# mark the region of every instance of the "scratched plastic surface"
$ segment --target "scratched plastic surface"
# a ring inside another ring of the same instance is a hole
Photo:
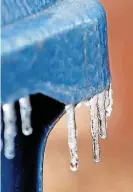
[[[105,12],[101,4],[96,0],[69,0],[67,1],[61,1],[43,11],[39,12],[35,15],[25,17],[10,24],[2,27],[2,75],[2,82],[1,86],[2,90],[2,103],[9,103],[29,95],[40,92],[57,100],[66,104],[70,103],[75,104],[82,100],[85,100],[104,90],[104,88],[108,87],[110,80],[110,74],[108,62],[107,35],[106,17]]]

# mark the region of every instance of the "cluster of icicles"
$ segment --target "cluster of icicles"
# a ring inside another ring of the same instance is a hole
[[[103,139],[105,139],[107,135],[107,117],[110,116],[112,109],[113,100],[112,99],[112,92],[111,83],[110,86],[102,92],[96,95],[90,99],[86,101],[83,101],[83,105],[84,103],[88,108],[90,112],[90,119],[91,123],[90,128],[91,126],[92,143],[93,155],[93,159],[95,162],[99,162],[100,160],[100,151],[99,140],[99,136]],[[70,167],[72,171],[76,171],[78,168],[78,163],[77,144],[77,137],[75,119],[74,106],[70,104],[65,107],[66,111],[67,120],[68,136],[68,143],[70,154],[71,160]],[[81,103],[77,104],[81,106]]]
[[[91,130],[92,140],[93,154],[93,158],[95,162],[100,162],[100,158],[99,136],[103,139],[105,139],[107,134],[107,124],[106,122],[107,116],[110,116],[112,109],[112,89],[110,84],[109,88],[98,94],[88,100],[83,102],[88,108],[90,110]],[[14,104],[4,104],[3,106],[5,130],[4,128],[4,153],[6,158],[9,159],[13,159],[15,156],[15,136],[17,135],[16,122],[16,118]],[[78,168],[78,164],[77,143],[77,135],[74,110],[75,106],[71,104],[65,106],[67,122],[68,136],[68,143],[70,154],[71,159],[70,162],[70,167],[72,171],[76,171]],[[33,130],[31,126],[31,112],[32,110],[29,97],[24,97],[26,98],[21,98],[19,101],[20,107],[20,111],[22,123],[22,133],[26,136],[27,136],[32,134]],[[1,142],[1,150],[3,145],[2,144],[2,139]]]
[[[15,105],[13,104],[4,104],[3,107],[4,125],[5,123],[4,134],[4,153],[6,158],[9,159],[13,159],[15,156],[15,138],[17,134],[16,122]],[[20,110],[21,117],[22,123],[22,133],[27,136],[32,134],[33,128],[32,130],[31,123],[31,119],[30,121],[31,116],[31,112],[32,108],[31,109],[30,98],[28,97],[24,97],[26,98],[22,98],[19,100]],[[2,139],[1,141],[1,146],[3,146]],[[2,147],[1,148],[2,150]]]

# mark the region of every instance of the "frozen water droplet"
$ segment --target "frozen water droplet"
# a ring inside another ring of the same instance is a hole
[[[78,168],[78,162],[77,147],[77,139],[76,128],[75,119],[74,106],[70,104],[71,105],[68,105],[65,107],[66,111],[67,124],[68,134],[68,144],[70,152],[71,160],[70,167],[72,171],[76,171]]]
[[[99,134],[98,118],[98,109],[97,107],[98,97],[96,94],[94,97],[89,100],[90,117],[91,123],[91,129],[92,141],[93,155],[93,159],[95,162],[99,162],[100,160],[100,153],[99,138],[98,140]]]
[[[106,99],[105,103],[106,111],[106,116],[109,117],[111,115],[113,102],[112,93],[112,86],[110,82],[110,85],[108,89],[106,89],[106,97],[105,95]]]
[[[20,111],[22,123],[22,131],[25,136],[31,135],[33,131],[31,125],[31,119],[30,121],[31,117],[31,112],[32,108],[31,110],[30,98],[28,97],[24,97],[26,98],[21,98],[19,101],[20,107]]]
[[[71,171],[75,172],[76,170],[77,172],[78,166],[78,161],[77,163],[73,162],[75,163],[71,163],[70,166]]]
[[[98,112],[98,118],[99,132],[99,136],[103,139],[105,139],[107,135],[107,131],[106,129],[107,125],[106,120],[106,116],[105,103],[106,97],[105,93],[106,95],[106,90],[104,90],[104,91],[98,94],[98,100],[97,104]]]
[[[5,157],[9,159],[13,159],[15,156],[15,144],[14,140],[16,135],[17,135],[16,128],[16,120],[15,109],[14,104],[7,104],[3,105],[3,114],[5,127],[4,132],[4,141],[5,145],[4,150]]]

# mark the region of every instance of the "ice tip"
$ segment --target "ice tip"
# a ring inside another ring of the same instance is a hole
[[[107,137],[107,135],[100,135],[101,140],[102,139],[106,139]]]
[[[70,168],[72,172],[76,172],[78,169],[78,163],[74,164],[71,163],[70,166]]]
[[[5,150],[4,154],[6,158],[10,160],[14,159],[15,155],[14,147],[13,149],[8,149],[8,147],[6,147]]]
[[[32,134],[33,130],[32,128],[25,128],[27,129],[22,129],[23,134],[26,136],[28,136]]]
[[[93,160],[95,163],[99,163],[100,161],[100,157],[96,157],[94,154],[93,159]]]
[[[3,108],[3,111],[8,111],[10,109],[10,105],[8,104],[4,104],[2,108]]]
[[[15,155],[16,154],[11,154],[5,153],[5,157],[10,160],[14,159]]]

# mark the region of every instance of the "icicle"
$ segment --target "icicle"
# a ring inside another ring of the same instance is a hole
[[[74,110],[74,106],[70,104],[71,105],[68,105],[65,107],[66,111],[67,124],[68,132],[68,144],[70,152],[71,158],[71,163],[70,167],[72,171],[76,171],[78,168],[78,162],[77,147],[77,139],[76,130],[75,119]]]
[[[98,111],[98,118],[99,132],[99,136],[103,139],[105,139],[107,135],[107,131],[106,128],[107,130],[106,115],[105,105],[106,95],[106,90],[104,90],[104,91],[98,94],[98,99],[97,103]]]
[[[97,105],[98,99],[96,94],[94,97],[89,100],[90,115],[91,123],[91,130],[92,138],[93,154],[93,159],[95,162],[99,162],[100,160],[100,149],[98,137],[99,137],[98,121],[98,110]],[[87,104],[88,106],[88,101]]]
[[[15,156],[15,142],[14,140],[17,133],[16,130],[16,120],[15,109],[14,104],[7,104],[3,105],[3,112],[5,128],[4,131],[4,142],[5,140],[4,145],[5,143],[4,149],[4,153],[6,158],[9,159],[13,159]]]
[[[21,98],[19,101],[20,107],[20,111],[22,123],[22,130],[23,134],[27,136],[32,134],[32,130],[33,132],[31,125],[31,119],[30,121],[31,117],[31,112],[32,108],[31,110],[30,98],[28,97],[24,97],[26,98]]]
[[[106,116],[110,117],[109,116],[111,115],[112,109],[113,100],[112,97],[112,86],[110,82],[110,85],[108,89],[106,89],[106,97],[105,95],[106,99],[105,103],[106,111]]]

